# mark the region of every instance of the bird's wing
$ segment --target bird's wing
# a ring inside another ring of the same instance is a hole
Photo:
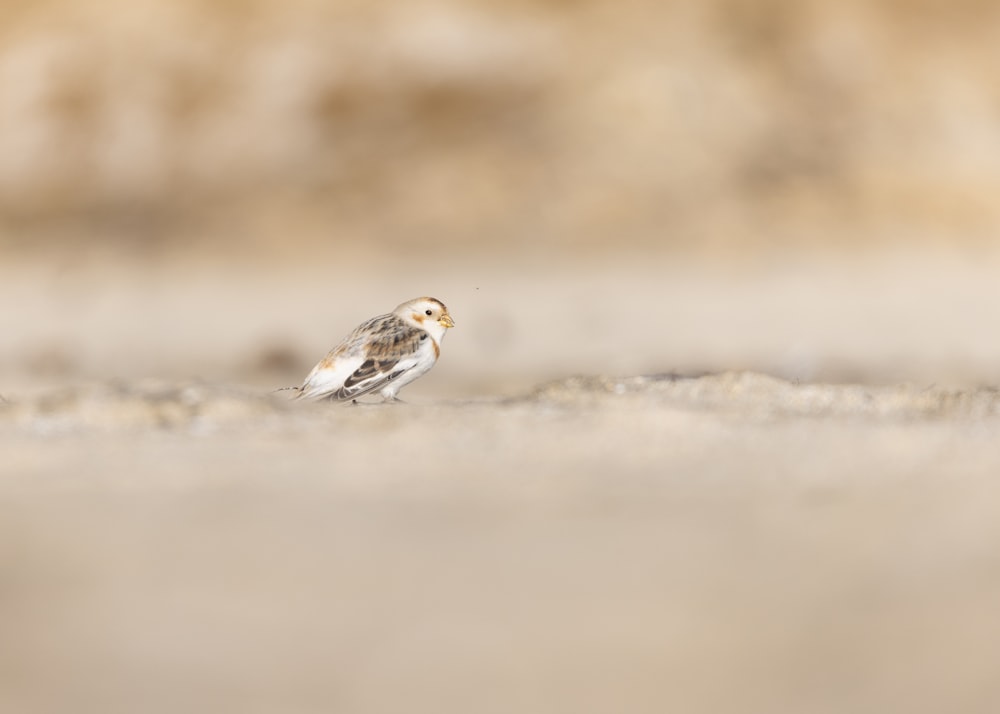
[[[317,364],[306,378],[296,394],[296,399],[320,399],[329,397],[342,387],[344,382],[364,361],[363,356],[350,356],[346,355],[336,356],[332,351],[327,357]]]
[[[329,397],[342,401],[353,399],[380,389],[418,364],[418,352],[421,342],[428,338],[425,332],[409,325],[393,315],[385,315],[368,321],[358,328],[314,368],[301,387],[298,397],[314,399]]]
[[[379,390],[393,380],[398,378],[414,367],[418,361],[413,357],[409,357],[394,362],[388,361],[366,360],[355,372],[351,374],[340,388],[333,393],[334,398],[343,401],[354,399]]]

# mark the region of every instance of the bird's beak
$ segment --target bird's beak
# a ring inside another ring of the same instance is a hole
[[[449,314],[444,314],[439,320],[439,324],[446,328],[451,328],[455,327],[455,323]]]

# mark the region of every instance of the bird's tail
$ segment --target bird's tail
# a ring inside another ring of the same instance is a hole
[[[297,399],[301,397],[303,393],[302,387],[296,386],[288,386],[286,387],[281,387],[271,391],[274,393],[285,391],[293,390],[297,393],[291,399]]]

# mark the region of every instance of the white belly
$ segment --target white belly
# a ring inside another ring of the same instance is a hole
[[[420,348],[416,354],[416,359],[413,366],[383,388],[379,393],[384,399],[389,400],[395,399],[400,389],[424,375],[433,367],[437,360],[438,351],[432,337],[422,343]]]

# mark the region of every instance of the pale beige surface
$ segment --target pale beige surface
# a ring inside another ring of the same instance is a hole
[[[298,406],[247,389],[153,384],[68,390],[43,400],[10,401],[0,409],[4,475],[0,507],[6,631],[0,649],[0,706],[9,711],[398,712],[606,712],[993,711],[1000,701],[995,674],[1000,632],[996,486],[1000,399],[995,391],[797,385],[750,373],[691,379],[569,380],[513,399],[392,407]]]
[[[343,257],[331,247],[303,261],[294,256],[270,260],[217,256],[208,251],[145,259],[114,253],[55,252],[0,264],[0,302],[13,308],[0,313],[0,348],[0,394],[82,380],[201,377],[225,384],[252,381],[263,387],[296,384],[325,352],[365,318],[388,311],[403,300],[428,293],[445,301],[459,325],[445,340],[442,361],[428,376],[406,390],[411,395],[486,395],[509,388],[526,389],[540,380],[578,374],[630,374],[754,369],[793,379],[976,386],[1000,381],[1000,333],[988,327],[1000,321],[1000,252],[993,248],[914,248],[890,244],[858,254],[799,251],[761,252],[752,258],[700,258],[658,252],[592,255],[540,252],[498,257],[479,245],[429,258],[369,246],[361,257]]]

